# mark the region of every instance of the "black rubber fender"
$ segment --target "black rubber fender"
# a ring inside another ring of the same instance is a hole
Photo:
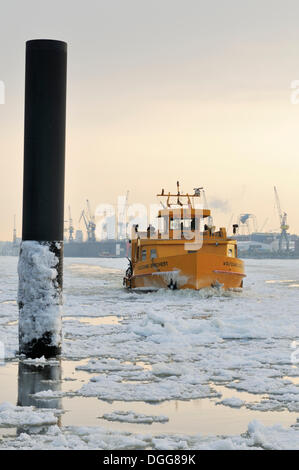
[[[168,288],[172,290],[176,290],[177,288],[177,283],[172,281],[174,280],[172,279],[171,278],[169,285],[168,283]]]

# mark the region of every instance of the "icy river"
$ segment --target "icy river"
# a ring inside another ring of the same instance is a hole
[[[126,259],[64,259],[63,355],[59,361],[19,361],[17,356],[18,312],[16,300],[17,290],[17,257],[0,257],[0,449],[281,449],[299,449],[299,300],[299,260],[246,260],[246,277],[243,293],[228,293],[212,290],[199,291],[161,291],[154,293],[128,293],[122,287],[122,277],[127,264]]]

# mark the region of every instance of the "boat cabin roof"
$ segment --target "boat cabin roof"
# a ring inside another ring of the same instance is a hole
[[[203,218],[208,217],[211,215],[211,211],[208,209],[192,208],[184,207],[186,208],[181,207],[183,208],[178,207],[180,208],[167,208],[159,210],[158,215],[158,217],[168,217],[171,219],[175,218],[176,219],[181,217],[182,219],[190,215],[190,218],[203,217]]]

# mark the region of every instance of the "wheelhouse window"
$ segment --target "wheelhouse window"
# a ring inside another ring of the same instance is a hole
[[[144,249],[142,251],[142,261],[145,261],[147,256],[147,251],[148,250]]]
[[[228,245],[227,252],[227,256],[232,257],[236,256],[235,255],[234,245],[233,247],[233,245]]]
[[[151,249],[150,252],[150,258],[153,259],[157,258],[157,253],[156,249]]]

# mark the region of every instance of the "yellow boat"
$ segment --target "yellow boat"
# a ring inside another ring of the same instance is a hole
[[[221,286],[225,289],[237,289],[243,287],[244,269],[244,262],[237,257],[237,241],[227,236],[225,227],[216,231],[213,225],[210,209],[202,208],[201,198],[205,199],[203,188],[195,188],[194,194],[181,194],[178,182],[177,184],[177,194],[166,194],[163,189],[157,196],[166,199],[166,204],[162,204],[163,208],[158,212],[159,230],[154,229],[150,224],[146,232],[139,232],[138,225],[133,227],[132,231],[130,264],[124,279],[124,286],[130,289],[155,290],[160,288],[181,289],[197,289]]]

